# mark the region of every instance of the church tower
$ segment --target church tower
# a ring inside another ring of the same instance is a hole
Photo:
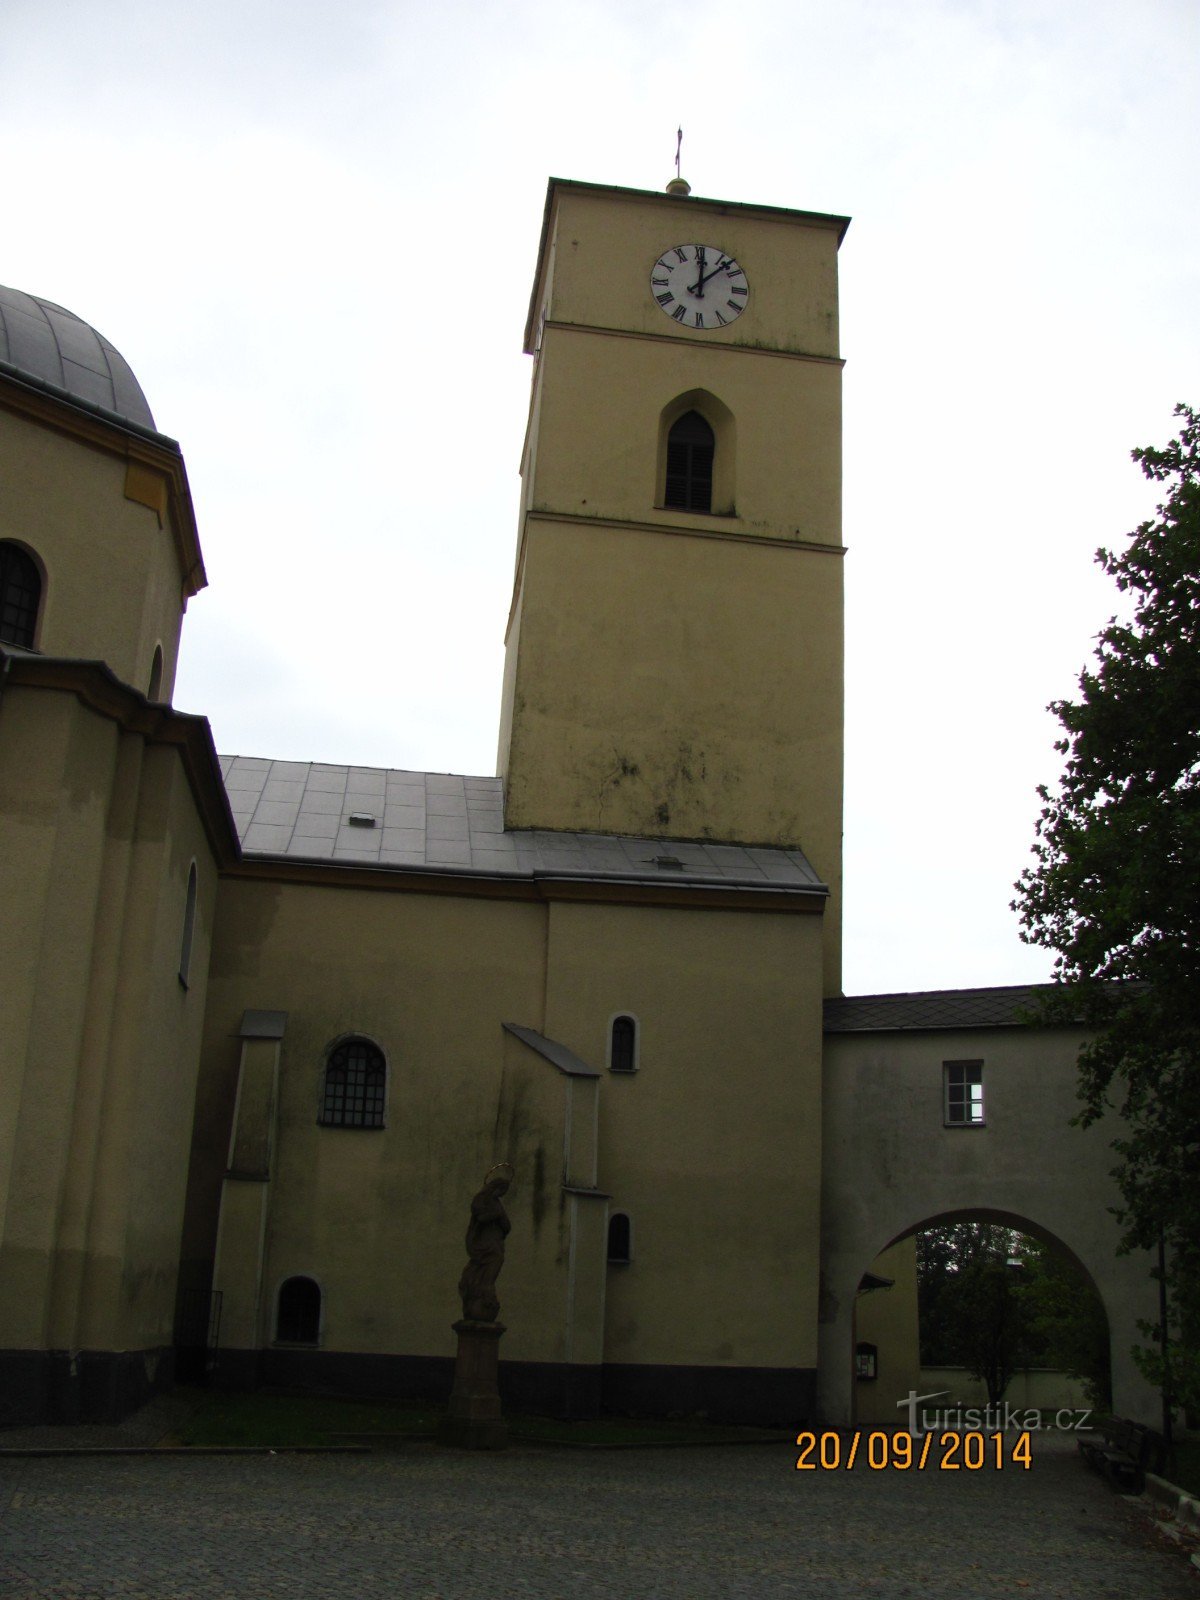
[[[843,671],[837,250],[849,222],[837,217],[551,179],[526,336],[534,367],[498,755],[508,829],[575,830],[801,849],[831,891],[825,930],[826,993],[839,992]]]

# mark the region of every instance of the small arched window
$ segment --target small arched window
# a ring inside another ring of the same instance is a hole
[[[34,649],[42,590],[42,580],[37,565],[29,554],[18,545],[9,541],[0,541],[0,642],[13,644],[26,649]]]
[[[631,1073],[637,1070],[637,1023],[631,1015],[621,1015],[613,1018],[610,1030],[609,1065],[610,1071]]]
[[[327,1126],[366,1128],[383,1128],[384,1122],[386,1079],[386,1063],[382,1052],[369,1040],[357,1037],[341,1041],[330,1053],[325,1069],[320,1124]]]
[[[283,1343],[317,1344],[319,1340],[321,1315],[321,1290],[314,1280],[305,1276],[295,1276],[284,1281],[279,1290],[276,1332],[276,1341]]]
[[[180,952],[178,977],[185,990],[189,983],[190,964],[193,944],[197,897],[197,868],[194,861],[190,867],[188,878]]]
[[[692,410],[679,417],[668,432],[664,501],[665,507],[705,512],[712,510],[715,438],[712,428],[699,412]]]
[[[608,1071],[613,1072],[637,1072],[637,1021],[631,1016],[614,1016],[608,1035]]]
[[[610,1217],[608,1226],[607,1259],[610,1264],[628,1264],[631,1260],[631,1226],[628,1214],[617,1212]]]
[[[147,696],[150,701],[155,702],[160,700],[163,671],[163,654],[161,644],[156,644],[153,656]]]

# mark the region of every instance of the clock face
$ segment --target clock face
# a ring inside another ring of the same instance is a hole
[[[663,252],[651,269],[650,285],[652,295],[665,314],[685,328],[708,330],[728,325],[744,310],[748,299],[748,282],[744,272],[735,259],[714,245],[682,244]]]

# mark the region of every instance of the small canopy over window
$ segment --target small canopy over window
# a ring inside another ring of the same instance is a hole
[[[329,1055],[325,1073],[320,1121],[323,1125],[362,1128],[382,1128],[384,1124],[386,1065],[382,1052],[366,1038],[352,1038],[341,1042]]]
[[[278,1342],[316,1344],[319,1339],[321,1310],[321,1291],[316,1282],[307,1276],[296,1276],[283,1281],[279,1293],[276,1338]]]
[[[0,641],[28,649],[34,648],[42,588],[41,576],[35,562],[25,550],[10,541],[0,541]]]
[[[706,512],[712,508],[713,472],[715,436],[708,422],[695,410],[687,412],[674,423],[668,434],[664,503],[666,507]]]

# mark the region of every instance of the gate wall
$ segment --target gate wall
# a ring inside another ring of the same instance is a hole
[[[1117,1257],[1118,1228],[1108,1209],[1119,1200],[1110,1172],[1116,1159],[1109,1146],[1119,1124],[1112,1118],[1085,1130],[1069,1126],[1078,1109],[1076,1057],[1083,1035],[1075,1030],[1008,1026],[937,1027],[946,1003],[965,994],[1006,994],[1009,1019],[1015,1014],[1014,991],[953,991],[941,996],[874,997],[828,1003],[823,1093],[822,1278],[818,1403],[821,1420],[834,1426],[853,1423],[853,1320],[856,1288],[862,1275],[884,1246],[920,1225],[971,1213],[1059,1243],[1092,1278],[1108,1314],[1112,1351],[1113,1404],[1116,1413],[1158,1425],[1160,1397],[1140,1376],[1130,1357],[1139,1318],[1154,1319],[1157,1303],[1149,1254]],[[977,1127],[944,1126],[943,1062],[983,1061],[985,1125]],[[881,1000],[926,1000],[924,1010],[909,1005],[908,1017],[924,1026],[865,1026],[889,1020]]]

